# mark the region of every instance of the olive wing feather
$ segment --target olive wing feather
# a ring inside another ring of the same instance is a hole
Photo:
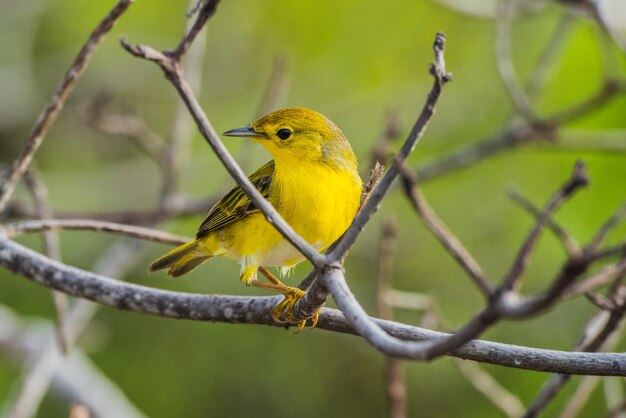
[[[218,202],[212,207],[207,216],[200,226],[195,238],[200,238],[213,231],[224,227],[247,216],[252,213],[259,212],[259,210],[240,187],[235,187]],[[274,161],[272,160],[260,168],[248,178],[249,180],[266,199],[268,199],[275,168]]]

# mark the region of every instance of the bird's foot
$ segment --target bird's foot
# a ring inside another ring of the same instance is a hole
[[[308,328],[314,328],[317,324],[319,317],[319,310],[313,314],[310,318],[299,320],[296,319],[293,311],[296,303],[306,294],[303,290],[293,287],[288,287],[290,288],[283,293],[284,299],[272,309],[272,316],[275,321],[281,323],[285,323],[285,322],[296,325],[297,329],[296,333],[302,331],[306,325],[307,319],[311,319],[311,324]]]

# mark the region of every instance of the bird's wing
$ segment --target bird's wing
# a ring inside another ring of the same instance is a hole
[[[207,216],[200,226],[195,238],[199,238],[211,232],[241,219],[252,213],[258,212],[259,210],[240,187],[235,187],[218,202],[212,207]],[[268,199],[275,168],[273,160],[261,167],[248,178],[264,197]]]

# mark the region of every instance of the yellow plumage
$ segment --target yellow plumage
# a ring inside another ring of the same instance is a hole
[[[249,126],[225,132],[226,136],[244,136],[264,146],[274,158],[248,178],[298,234],[320,251],[328,247],[348,228],[359,206],[362,184],[357,169],[357,160],[348,142],[338,127],[322,115],[312,110],[301,108],[289,108],[270,113]],[[268,276],[272,284],[256,281],[257,270],[262,266],[281,267],[284,271],[304,260],[303,256],[282,237],[264,218],[241,189],[236,187],[211,209],[198,231],[196,239],[173,250],[149,265],[151,270],[167,269],[168,273],[174,276],[185,274],[214,256],[223,256],[239,261],[242,266],[240,278],[246,284],[269,288],[286,294],[295,290]]]

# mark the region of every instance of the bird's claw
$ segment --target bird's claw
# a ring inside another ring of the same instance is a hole
[[[284,299],[272,309],[272,316],[275,322],[283,324],[287,323],[295,325],[297,328],[296,334],[303,330],[306,325],[307,319],[311,319],[311,324],[308,328],[314,328],[317,324],[319,317],[319,310],[313,314],[310,318],[299,320],[296,319],[293,311],[296,303],[306,294],[303,290],[296,288],[289,288],[291,289],[284,294]]]

